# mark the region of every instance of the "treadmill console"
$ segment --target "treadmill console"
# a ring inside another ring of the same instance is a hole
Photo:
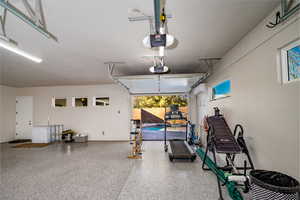
[[[166,113],[165,115],[165,119],[167,120],[178,119],[184,119],[184,117],[181,111],[179,111],[179,106],[177,105],[171,105],[170,107],[171,111]]]
[[[169,120],[176,119],[182,119],[183,118],[182,113],[175,113],[169,112],[171,113],[167,113],[165,116],[165,119]]]

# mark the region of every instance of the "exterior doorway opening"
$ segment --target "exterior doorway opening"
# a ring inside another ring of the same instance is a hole
[[[170,105],[178,105],[181,112],[184,113],[185,117],[188,117],[188,97],[185,95],[158,95],[156,96],[133,96],[133,100],[132,119],[141,120],[141,128],[143,136],[143,141],[163,141],[164,139],[165,123],[164,119],[165,113],[170,111]],[[172,140],[177,139],[186,140],[186,127],[180,127],[176,126],[172,127],[172,124],[169,124],[166,134],[167,140]],[[170,123],[176,123],[176,121],[172,122],[167,122]]]

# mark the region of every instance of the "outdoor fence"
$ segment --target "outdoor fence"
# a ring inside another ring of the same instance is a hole
[[[169,108],[165,109],[165,108],[158,107],[156,108],[147,108],[137,109],[133,109],[132,114],[132,119],[137,120],[141,120],[142,123],[163,123],[165,114],[165,112],[169,112]],[[188,107],[180,107],[179,110],[184,113],[187,114],[188,112]]]

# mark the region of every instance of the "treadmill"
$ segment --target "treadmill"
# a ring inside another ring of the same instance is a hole
[[[196,158],[196,154],[192,148],[189,145],[187,141],[188,121],[186,117],[184,117],[182,113],[179,109],[178,105],[171,105],[171,111],[166,113],[165,115],[165,119],[164,140],[164,148],[165,152],[169,151],[169,158],[171,162],[175,159],[189,159],[192,163]],[[170,150],[169,148],[168,150],[167,138],[167,134],[168,122],[169,121],[172,120],[179,120],[184,122],[184,124],[174,124],[170,126],[173,126],[180,127],[184,126],[186,131],[185,132],[186,136],[184,140],[180,139],[176,139],[170,140],[169,141]]]

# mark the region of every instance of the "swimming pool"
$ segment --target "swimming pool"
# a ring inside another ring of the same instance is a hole
[[[143,127],[142,130],[149,131],[164,131],[164,125],[159,125],[155,126]]]
[[[165,137],[164,126],[165,125],[155,125],[153,126],[144,127],[142,128],[143,140],[146,141],[163,141]],[[176,139],[180,139],[184,140],[186,137],[185,130],[168,130],[171,128],[168,128],[166,136],[168,141],[169,140]]]

